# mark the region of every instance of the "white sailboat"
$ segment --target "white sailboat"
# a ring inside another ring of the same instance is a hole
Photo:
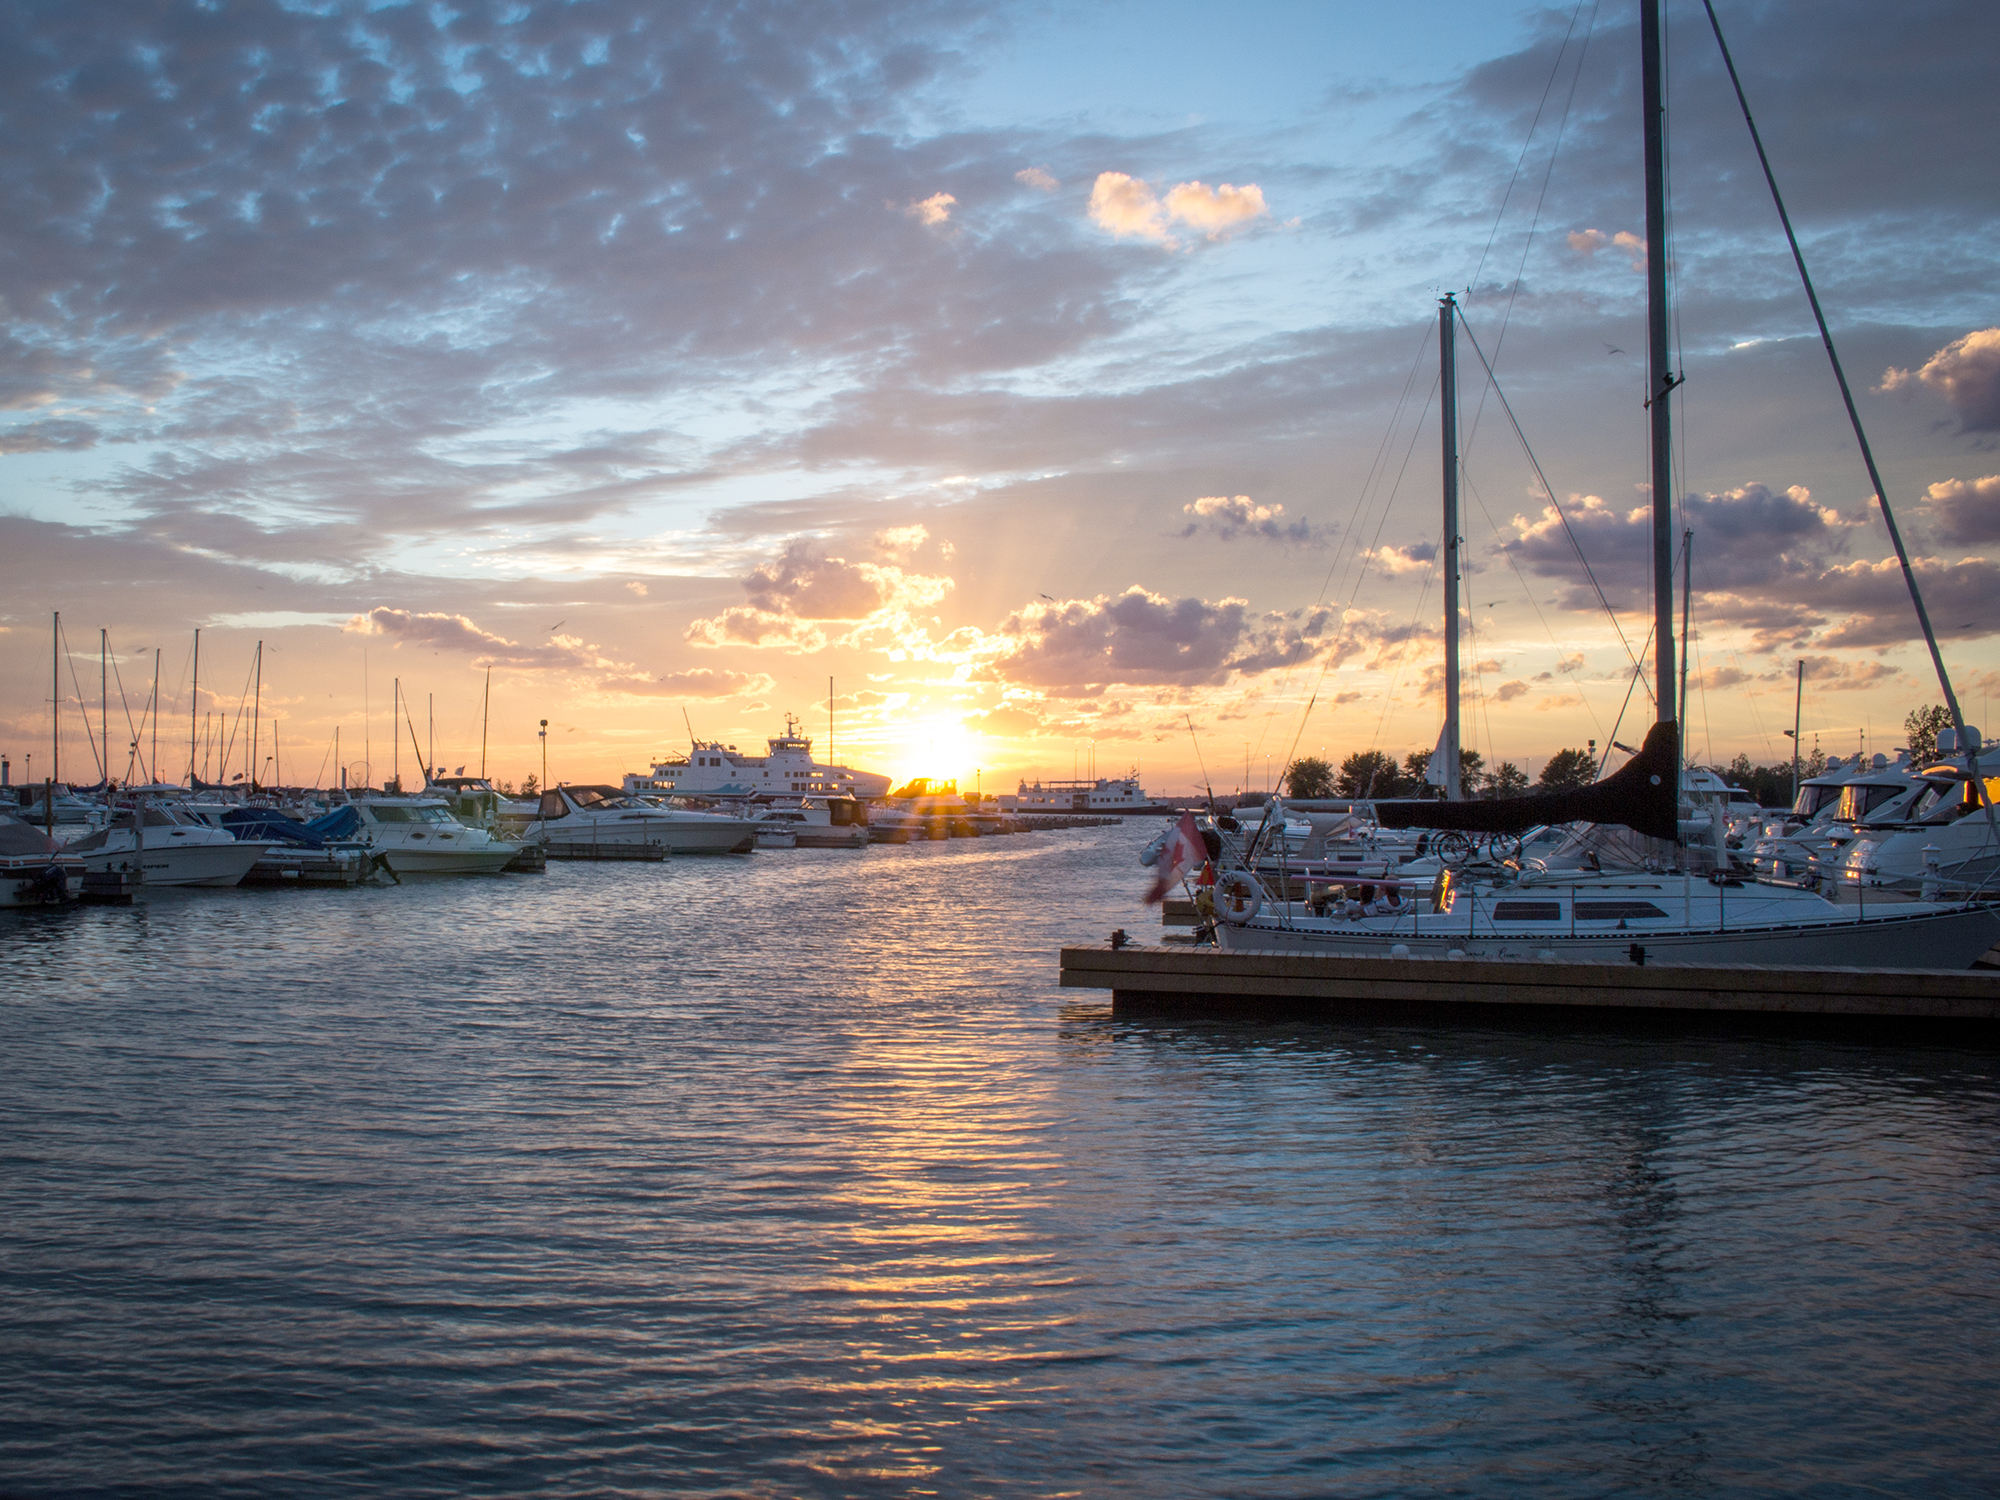
[[[1670,360],[1666,271],[1664,114],[1661,73],[1659,0],[1640,0],[1645,133],[1656,700],[1662,714],[1636,756],[1610,778],[1578,791],[1482,802],[1457,801],[1456,470],[1453,298],[1439,304],[1444,473],[1447,726],[1439,748],[1449,800],[1376,803],[1380,825],[1510,837],[1538,824],[1618,824],[1644,839],[1622,869],[1600,858],[1557,869],[1559,861],[1512,858],[1490,864],[1485,879],[1460,880],[1444,869],[1425,887],[1389,877],[1299,899],[1268,900],[1257,876],[1247,868],[1228,872],[1216,886],[1217,942],[1230,951],[1379,956],[1419,953],[1600,963],[1793,964],[1965,968],[2000,940],[2000,907],[1918,900],[1842,906],[1799,886],[1760,881],[1736,871],[1727,848],[1728,797],[1684,782],[1675,718],[1670,394],[1677,383]],[[1953,748],[1977,755],[1977,731],[1966,734],[1908,563],[1911,596],[1932,649],[1954,724]],[[1900,557],[1904,550],[1885,501],[1882,508]],[[1862,439],[1878,499],[1886,494]]]

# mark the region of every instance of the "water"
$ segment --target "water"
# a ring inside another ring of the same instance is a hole
[[[848,853],[808,851],[341,891],[159,893],[136,908],[0,915],[0,1490],[10,1495],[1232,1495],[1987,1494],[2000,1464],[1993,1349],[2000,1346],[1999,1066],[1990,1051],[1738,1037],[1540,1036],[1499,1030],[1114,1022],[1102,994],[1057,990],[1054,949],[1125,926],[1150,941],[1133,827]]]

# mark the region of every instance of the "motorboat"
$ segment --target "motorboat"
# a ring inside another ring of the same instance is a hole
[[[171,802],[151,801],[118,810],[115,821],[66,845],[64,852],[80,859],[89,873],[137,872],[148,887],[234,887],[240,883],[263,854],[260,846],[239,841],[229,831],[213,826]]]
[[[75,899],[80,893],[86,868],[81,859],[67,853],[41,830],[12,814],[0,812],[0,906],[21,907],[56,905]]]
[[[672,855],[746,853],[756,848],[757,824],[751,817],[717,808],[689,806],[685,798],[661,795],[627,795],[615,786],[561,786],[544,791],[531,835],[549,844],[597,847],[660,847]]]
[[[1926,767],[1920,792],[1909,805],[1906,817],[1892,823],[1885,819],[1858,828],[1856,837],[1837,857],[1816,867],[1841,885],[1859,890],[1917,891],[1930,898],[1945,889],[1975,894],[1991,890],[2000,871],[2000,843],[1987,807],[2000,803],[2000,773],[2000,751],[1979,758],[1985,800],[1962,767],[1946,764]]]
[[[396,878],[409,875],[498,873],[521,853],[521,845],[459,822],[441,797],[371,795],[353,800],[304,826],[328,847],[364,850],[376,868]]]
[[[870,842],[869,815],[867,805],[853,798],[799,798],[775,800],[756,815],[760,840],[769,825],[782,825],[792,829],[795,847],[856,849],[866,847]]]

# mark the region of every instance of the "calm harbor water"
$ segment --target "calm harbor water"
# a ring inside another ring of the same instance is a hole
[[[1541,1036],[1501,1030],[1114,1022],[1104,996],[1056,990],[1055,948],[1124,926],[1150,941],[1136,826],[850,853],[805,851],[341,891],[159,893],[136,907],[0,917],[0,1494],[758,1495],[1990,1494],[1999,1469],[2000,1061],[1991,1051],[1747,1037]]]

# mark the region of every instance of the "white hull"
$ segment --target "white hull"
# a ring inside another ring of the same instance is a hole
[[[82,856],[84,867],[93,874],[123,870],[139,869],[148,887],[235,887],[266,852],[262,844],[232,842],[158,846],[150,843],[143,851],[115,848]]]
[[[519,853],[518,845],[496,842],[475,847],[446,848],[376,847],[372,852],[394,876],[498,873]]]
[[[753,823],[728,820],[682,822],[667,818],[593,824],[573,817],[546,824],[546,842],[551,846],[575,848],[632,848],[665,846],[672,855],[725,854],[753,848],[758,830]]]
[[[1648,931],[1635,928],[1580,936],[1516,926],[1471,930],[1454,917],[1403,919],[1396,931],[1368,930],[1359,923],[1347,930],[1317,924],[1286,928],[1278,916],[1261,916],[1245,925],[1219,924],[1217,941],[1226,951],[1383,957],[1399,944],[1415,955],[1443,957],[1456,950],[1471,958],[1552,958],[1563,962],[1631,964],[1633,945],[1644,948],[1645,961],[1726,966],[1744,964],[1967,969],[2000,941],[2000,908],[1982,907],[1954,910],[1917,909],[1911,915],[1871,916],[1803,926]]]
[[[61,901],[75,900],[81,893],[83,867],[74,860],[60,860],[52,856],[0,857],[0,907],[32,907],[60,903],[49,899],[52,892],[51,884],[42,877],[53,866],[61,871]]]

